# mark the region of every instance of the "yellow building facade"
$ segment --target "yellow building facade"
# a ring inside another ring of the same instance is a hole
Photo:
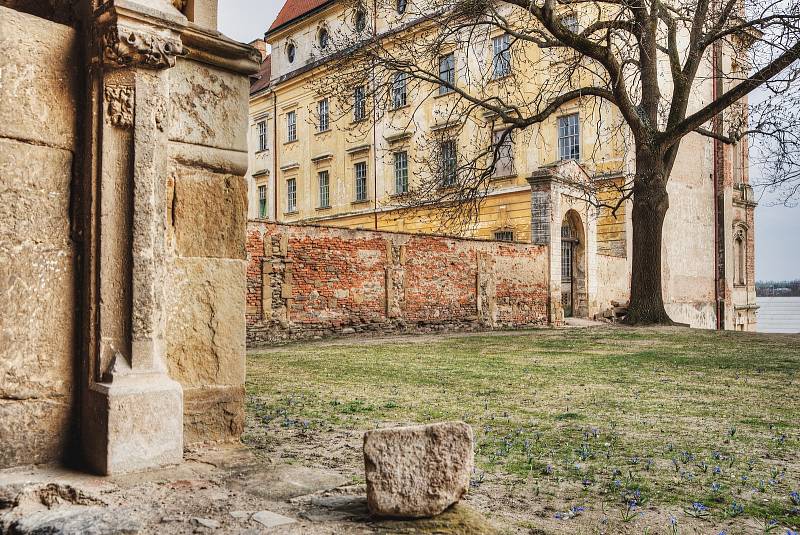
[[[457,235],[485,239],[537,242],[534,182],[565,160],[577,162],[604,201],[615,204],[614,186],[634,171],[623,130],[613,128],[620,120],[614,106],[593,100],[569,102],[543,122],[515,134],[508,161],[493,176],[474,222],[456,229],[441,222],[438,210],[399,210],[404,188],[413,188],[428,170],[423,163],[437,149],[438,132],[451,128],[454,120],[463,120],[453,140],[457,150],[466,153],[482,144],[487,145],[506,126],[481,110],[465,121],[456,115],[458,94],[439,91],[436,82],[409,82],[402,99],[369,100],[360,106],[344,102],[325,87],[333,63],[324,44],[361,23],[363,31],[379,38],[403,27],[403,39],[416,39],[426,28],[394,5],[356,8],[335,0],[288,0],[264,37],[271,50],[268,83],[262,78],[251,92],[251,131],[250,216],[288,223],[304,223],[377,230]],[[715,272],[715,242],[714,187],[709,178],[719,169],[728,174],[726,196],[725,243],[731,242],[725,258],[752,266],[752,207],[746,198],[746,157],[741,147],[720,148],[721,159],[715,160],[715,146],[710,139],[693,134],[683,142],[669,187],[672,202],[665,226],[665,304],[674,319],[699,327],[751,328],[755,325],[754,280],[732,279],[748,269],[731,265],[727,276]],[[550,188],[556,208],[547,212],[551,218],[560,213],[552,234],[567,231],[569,217],[582,226],[584,267],[573,270],[584,275],[582,306],[583,316],[592,316],[608,307],[611,301],[626,302],[629,290],[631,237],[630,203],[626,200],[615,211],[593,208],[575,188]],[[471,41],[467,51],[454,46],[450,66],[455,85],[476,83],[470,73],[484,71],[496,60],[496,43],[504,34],[487,31]],[[478,90],[484,95],[519,93],[535,96],[544,82],[539,68],[535,77],[489,77]],[[509,69],[558,61],[558,57],[531,44],[514,43]],[[553,279],[559,279],[562,243],[548,243],[553,251]],[[697,107],[713,93],[710,80],[699,87],[691,107]],[[270,148],[254,150],[263,121],[267,121]],[[714,285],[729,286],[731,298],[720,308]],[[734,258],[735,243],[749,243],[745,261]],[[750,215],[735,216],[740,206],[750,207]],[[741,238],[745,226],[750,236]]]

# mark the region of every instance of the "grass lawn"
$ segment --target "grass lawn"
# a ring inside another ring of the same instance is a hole
[[[775,533],[783,535],[800,524],[800,336],[721,333],[683,329],[639,329],[604,327],[474,335],[406,337],[372,340],[351,339],[290,345],[249,354],[247,379],[248,409],[246,443],[289,461],[338,470],[363,483],[360,451],[362,430],[380,426],[459,419],[472,424],[476,437],[476,468],[468,501],[504,531],[512,533]]]

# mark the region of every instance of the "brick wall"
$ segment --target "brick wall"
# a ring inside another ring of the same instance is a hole
[[[547,307],[547,259],[545,246],[449,238],[434,236],[267,223],[251,220],[248,224],[247,313],[247,344],[253,346],[283,340],[312,338],[340,334],[365,333],[426,332],[436,330],[470,330],[520,327],[545,324]]]

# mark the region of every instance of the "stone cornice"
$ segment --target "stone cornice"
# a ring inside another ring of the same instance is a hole
[[[235,41],[214,30],[201,27],[189,22],[182,32],[181,36],[186,49],[186,58],[227,70],[235,73],[249,75],[255,74],[259,71],[261,60],[261,55],[254,47]]]

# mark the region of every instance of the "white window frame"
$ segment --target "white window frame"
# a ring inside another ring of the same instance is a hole
[[[446,83],[450,83],[450,86],[455,86],[456,73],[455,72],[455,54],[452,52],[439,57],[439,79]],[[440,83],[439,88],[439,95],[443,95],[451,93],[454,91],[451,87]]]
[[[258,217],[262,219],[267,217],[267,185],[260,185],[257,187],[258,193]]]
[[[327,132],[330,128],[329,106],[329,101],[328,97],[318,101],[318,132]]]
[[[359,86],[354,89],[354,105],[353,109],[354,121],[358,122],[366,119],[366,92],[364,86]]]
[[[401,72],[395,74],[392,86],[392,101],[393,109],[397,109],[407,105],[407,81],[408,77],[406,73]]]
[[[297,211],[297,178],[291,178],[287,180],[287,212],[292,213]]]
[[[318,181],[319,201],[319,208],[330,208],[330,172],[327,170],[317,172]]]
[[[566,27],[566,29],[575,34],[579,33],[580,27],[577,15],[573,13],[570,13],[563,16],[561,20],[562,25]]]
[[[287,142],[292,142],[297,141],[297,116],[296,111],[291,111],[286,114],[287,122]]]
[[[558,117],[557,123],[558,133],[558,152],[559,160],[580,160],[581,155],[580,136],[580,118],[578,113],[571,114]]]
[[[457,174],[458,170],[457,157],[457,145],[456,140],[452,140],[441,141],[439,148],[440,152],[441,177],[440,179],[443,187],[449,187],[454,186],[457,182]]]
[[[395,192],[397,195],[408,193],[408,189],[409,185],[408,180],[408,155],[407,151],[398,151],[394,153]]]
[[[357,203],[368,200],[367,185],[368,168],[366,162],[356,162],[354,165],[355,189],[355,199]]]
[[[503,144],[498,147],[499,140],[507,130],[498,130],[493,132],[492,146],[493,148],[491,156],[494,159],[496,150],[497,156],[495,162],[495,167],[493,171],[493,177],[498,178],[513,176],[516,172],[515,166],[513,132],[510,132],[503,142]]]
[[[262,120],[257,123],[258,139],[258,152],[262,152],[267,150],[268,146],[267,131],[267,124],[266,120]]]
[[[509,33],[492,38],[493,53],[492,70],[493,79],[497,79],[509,76],[512,72],[511,42]]]

